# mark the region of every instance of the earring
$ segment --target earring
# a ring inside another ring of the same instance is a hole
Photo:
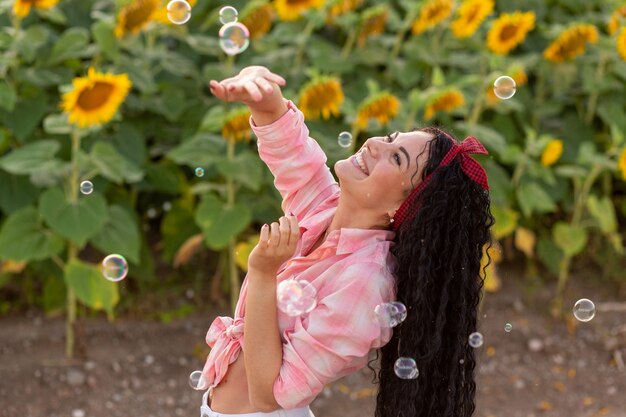
[[[390,223],[394,223],[394,218],[390,218]]]

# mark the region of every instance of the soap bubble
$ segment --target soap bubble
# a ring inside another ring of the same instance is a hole
[[[516,91],[516,84],[513,78],[506,76],[500,76],[495,80],[494,85],[494,93],[498,98],[503,99],[507,99],[512,98]]]
[[[171,0],[167,5],[167,15],[170,21],[175,24],[180,25],[186,23],[191,17],[191,7],[187,1],[183,0]]]
[[[584,298],[579,300],[574,304],[573,313],[576,319],[582,322],[587,322],[593,319],[596,311],[594,303],[590,300]]]
[[[291,316],[298,316],[309,312],[313,310],[317,304],[316,296],[317,292],[314,286],[308,282],[303,280],[298,281],[294,279],[288,279],[279,283],[277,287],[277,302],[278,306],[282,311]]]
[[[202,390],[206,388],[206,379],[203,374],[201,370],[196,370],[191,373],[189,377],[189,384],[193,389],[198,390]]]
[[[85,195],[88,195],[92,193],[93,191],[93,184],[89,181],[82,181],[80,184],[80,192]]]
[[[506,332],[510,332],[511,331],[513,326],[511,325],[513,324],[507,323],[506,323],[504,327],[504,329]]]
[[[405,306],[400,302],[392,302],[388,303],[383,303],[376,306],[374,310],[375,315],[376,319],[381,326],[382,327],[394,327],[404,321],[407,315],[407,310]]]
[[[249,40],[250,34],[248,28],[240,22],[233,22],[223,25],[219,32],[219,44],[223,51],[228,55],[236,55],[245,51],[248,47],[250,42]]]
[[[204,175],[204,169],[199,167],[195,169],[195,175],[198,177],[203,177]]]
[[[113,254],[106,256],[102,262],[102,271],[103,275],[107,280],[115,282],[120,281],[125,278],[128,272],[128,264],[126,260],[123,256],[116,254]]]
[[[349,148],[352,144],[352,140],[353,138],[351,133],[347,131],[342,131],[338,136],[338,145],[344,148]]]
[[[469,335],[469,343],[471,347],[476,348],[482,346],[483,342],[483,338],[482,334],[478,332],[475,332]]]
[[[407,357],[400,357],[395,361],[394,366],[394,371],[397,376],[402,379],[416,379],[419,374],[415,360],[411,358]]]
[[[226,24],[236,22],[238,19],[238,12],[234,7],[230,6],[225,6],[220,9],[219,14],[219,19],[222,24]]]

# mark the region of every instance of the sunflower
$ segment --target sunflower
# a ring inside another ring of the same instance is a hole
[[[325,0],[274,0],[274,6],[280,19],[286,21],[296,20],[300,18],[303,13],[310,9],[323,7]]]
[[[139,33],[144,27],[158,16],[159,8],[161,0],[136,0],[131,3],[123,7],[118,14],[118,19],[115,31],[115,37],[120,38],[130,33],[135,34]]]
[[[91,66],[86,77],[80,77],[73,80],[73,89],[63,95],[60,107],[68,114],[69,121],[81,127],[86,127],[103,124],[111,120],[126,97],[131,87],[131,82],[126,74],[115,75],[110,73],[98,73]]]
[[[337,17],[348,13],[354,10],[359,7],[363,4],[363,0],[335,0],[330,7],[328,11],[327,18],[327,23],[332,22],[333,19]]]
[[[488,243],[483,246],[480,270],[485,270],[484,288],[487,292],[496,293],[501,287],[501,280],[496,267],[498,263],[500,263],[502,259],[502,250],[498,240],[493,240],[492,244],[488,249]],[[489,258],[487,255],[488,252]]]
[[[563,150],[563,142],[558,139],[553,139],[545,147],[541,156],[541,164],[547,167],[552,165],[558,161],[562,154]]]
[[[245,9],[241,16],[241,21],[248,29],[250,33],[250,40],[260,39],[270,30],[274,13],[272,5],[268,3],[262,3],[257,6],[252,6],[254,7]]]
[[[318,77],[305,85],[302,89],[299,96],[300,100],[299,107],[307,119],[315,120],[321,118],[326,119],[330,118],[330,115],[338,116],[340,112],[339,109],[344,100],[344,96],[340,82],[340,80],[334,77]]]
[[[535,28],[535,12],[518,12],[512,13],[503,13],[495,20],[490,29],[487,36],[487,45],[490,50],[496,54],[503,55],[507,54],[518,45],[523,42],[528,32]]]
[[[419,16],[414,22],[412,26],[412,33],[415,35],[420,34],[444,20],[452,13],[453,1],[451,0],[430,0],[421,7]]]
[[[619,158],[618,165],[620,171],[623,179],[626,180],[626,148],[624,148]]]
[[[595,26],[588,24],[577,24],[561,33],[557,39],[544,50],[543,56],[548,60],[557,63],[572,59],[584,53],[586,48],[587,43],[597,43],[598,39],[598,31]]]
[[[620,25],[620,20],[626,18],[626,5],[617,8],[612,14],[610,18],[608,26],[608,30],[609,34],[615,33],[618,29]]]
[[[457,18],[451,23],[451,29],[454,35],[458,38],[464,38],[472,36],[481,24],[493,11],[495,4],[494,0],[465,0],[458,9]]]
[[[20,18],[26,17],[30,12],[32,7],[42,9],[48,9],[53,7],[57,4],[59,0],[15,0],[12,11],[14,15]]]
[[[626,26],[623,26],[620,31],[616,41],[617,45],[617,49],[619,54],[622,58],[624,60],[626,60]]]
[[[444,92],[431,99],[427,104],[425,110],[424,118],[426,121],[432,119],[437,112],[449,112],[465,104],[465,99],[463,94],[458,90],[453,89]]]
[[[171,0],[159,0],[159,5],[157,9],[152,16],[150,20],[158,22],[167,25],[174,25],[168,14],[167,6]],[[189,5],[190,7],[194,7],[198,0],[185,0]],[[184,11],[174,10],[171,12],[176,16]]]
[[[367,39],[372,36],[383,33],[385,30],[388,14],[387,8],[380,5],[378,6],[370,7],[363,12],[360,25],[358,39],[357,43],[359,47],[363,47]]]
[[[524,85],[528,83],[528,78],[526,73],[524,69],[518,66],[512,69],[510,77],[514,80],[516,88]],[[485,94],[487,105],[492,106],[498,104],[501,100],[495,94],[493,84],[487,87]]]
[[[368,126],[369,119],[375,119],[382,125],[386,124],[397,115],[401,104],[398,98],[387,92],[381,92],[369,98],[359,107],[355,123],[360,129],[364,129]]]
[[[249,121],[251,114],[247,107],[240,107],[242,108],[237,108],[229,112],[225,118],[224,124],[222,128],[222,137],[227,140],[237,141],[240,140],[249,140],[252,136],[252,132]]]

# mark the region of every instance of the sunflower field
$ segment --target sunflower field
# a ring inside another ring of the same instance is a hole
[[[560,298],[572,270],[594,266],[605,279],[624,280],[624,222],[626,212],[626,4],[623,0],[412,0],[382,1],[364,0],[184,1],[181,21],[166,0],[0,0],[0,292],[0,315],[20,306],[16,300],[37,305],[49,312],[68,312],[68,355],[71,351],[71,327],[80,305],[113,318],[123,298],[166,285],[163,278],[200,275],[200,289],[210,288],[215,300],[228,293],[233,304],[261,223],[273,223],[282,213],[272,175],[258,157],[245,106],[221,103],[209,93],[208,82],[234,76],[243,66],[262,65],[288,80],[283,95],[295,102],[305,114],[312,135],[327,153],[329,166],[353,153],[368,137],[430,125],[440,125],[460,139],[473,134],[488,148],[490,156],[476,157],[488,172],[495,223],[486,290],[498,290],[497,263],[503,258],[526,258],[528,274],[557,284],[554,311],[561,311]],[[228,5],[238,9],[237,21],[247,27],[246,48],[226,55],[219,10]],[[123,283],[102,279],[101,260],[111,253],[128,262],[128,274]],[[515,81],[514,96],[505,100],[494,93],[494,80],[506,75]],[[338,145],[338,133],[348,131],[354,140],[349,148]]]

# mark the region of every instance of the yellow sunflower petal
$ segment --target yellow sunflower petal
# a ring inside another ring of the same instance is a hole
[[[339,79],[332,77],[317,77],[305,85],[302,89],[299,96],[299,107],[307,119],[315,120],[320,118],[329,119],[331,113],[338,114],[338,110],[344,100],[344,94]]]
[[[524,41],[528,32],[535,28],[535,12],[518,12],[512,13],[503,13],[495,20],[490,29],[487,36],[487,46],[494,54],[505,55]]]
[[[584,53],[588,43],[597,43],[599,35],[598,31],[593,25],[585,24],[579,24],[569,28],[560,34],[558,38],[545,49],[543,55],[548,60],[557,63],[572,59]]]
[[[541,164],[545,166],[550,166],[556,163],[561,156],[563,151],[563,142],[558,139],[554,139],[548,143],[543,152],[541,158]]]
[[[31,8],[48,9],[53,7],[57,4],[59,0],[15,0],[12,10],[14,15],[21,18],[25,17],[31,12]]]
[[[149,23],[154,20],[158,12],[161,0],[136,0],[131,3],[123,7],[118,14],[117,19],[117,24],[115,30],[115,35],[119,38],[129,34],[137,34]]]
[[[453,1],[451,0],[430,0],[421,7],[419,16],[414,22],[412,28],[412,33],[415,35],[420,34],[436,25],[447,18],[452,13]]]
[[[312,8],[321,8],[324,4],[325,0],[275,0],[273,4],[276,11],[280,19],[286,21],[290,21],[299,19],[303,13]]]
[[[464,38],[473,35],[483,22],[493,11],[495,4],[494,0],[465,0],[459,8],[457,13],[458,17],[451,23],[451,29],[454,35],[459,38]]]

